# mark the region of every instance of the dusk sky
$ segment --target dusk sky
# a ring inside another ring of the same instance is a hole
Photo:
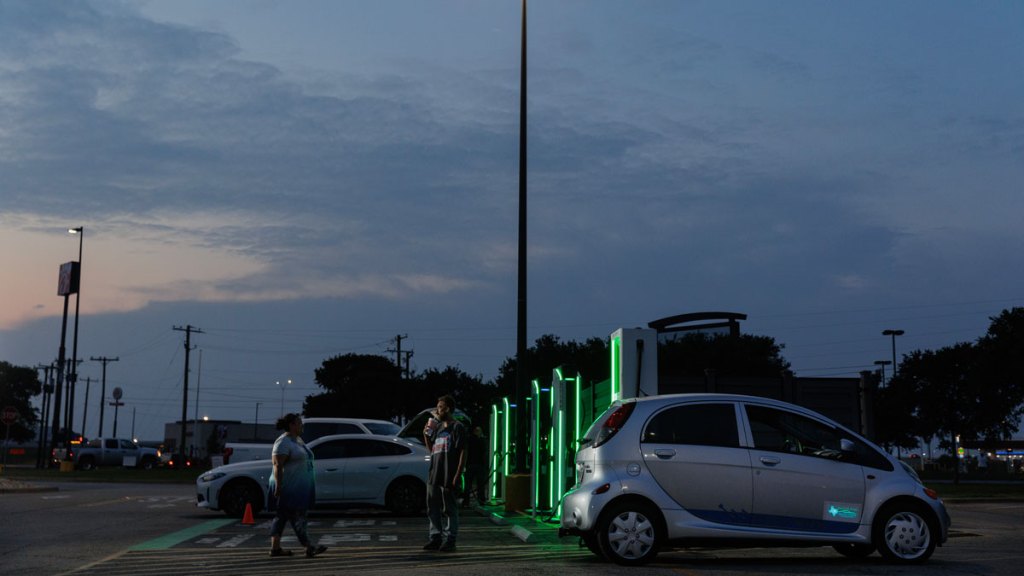
[[[58,354],[63,299],[57,295],[58,265],[78,258],[79,240],[67,228],[85,227],[78,357],[119,357],[107,370],[107,395],[115,385],[125,391],[118,429],[146,440],[162,440],[164,423],[181,418],[184,357],[182,325],[196,325],[188,414],[252,422],[257,404],[264,424],[281,414],[284,380],[283,409],[298,412],[304,397],[318,391],[313,372],[326,358],[350,352],[388,355],[398,334],[416,372],[451,365],[489,380],[515,351],[519,117],[520,0],[0,1],[0,360],[30,366],[52,362]],[[1024,73],[1024,2],[915,1],[534,1],[528,6],[529,342],[546,333],[577,341],[686,312],[728,311],[748,314],[743,332],[775,338],[798,376],[852,377],[893,355],[884,328],[904,329],[897,354],[976,340],[1001,310],[1024,305]],[[74,425],[80,429],[86,377],[92,378],[86,436],[97,436],[100,363],[81,364]]]

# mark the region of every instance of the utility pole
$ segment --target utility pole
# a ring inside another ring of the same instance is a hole
[[[90,357],[90,361],[95,361],[102,362],[102,372],[99,421],[98,437],[103,437],[104,415],[107,363],[119,361],[119,357],[110,358],[103,356],[99,357]],[[83,434],[85,434],[84,425],[83,423]]]
[[[91,377],[86,377],[86,388],[85,395],[83,403],[83,414],[81,431],[83,436],[87,435],[86,434],[86,427],[87,419],[88,401],[91,381]]]
[[[405,369],[404,367],[405,374],[405,378],[407,379],[411,378],[410,363],[410,358],[414,355],[414,351],[410,350],[405,352],[404,351],[405,359]]]
[[[48,446],[49,418],[49,405],[53,390],[53,385],[51,382],[51,373],[52,365],[47,365],[37,364],[36,370],[44,370],[43,392],[37,461],[37,468],[45,468],[49,457],[45,452],[44,448]]]
[[[387,352],[394,352],[396,355],[395,364],[401,371],[402,367],[402,354],[401,341],[408,338],[407,334],[403,335],[396,335],[395,338],[396,344],[396,348],[392,349],[388,349]]]
[[[186,456],[187,409],[188,399],[189,363],[189,357],[191,349],[191,335],[193,331],[199,334],[204,332],[200,329],[189,324],[184,327],[173,326],[174,331],[184,331],[186,334],[184,345],[185,351],[185,358],[183,382],[183,401],[181,421],[181,436],[179,446],[179,459],[183,466]]]

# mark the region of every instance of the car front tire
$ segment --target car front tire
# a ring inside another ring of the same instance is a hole
[[[933,553],[937,543],[935,535],[937,531],[929,512],[922,504],[906,503],[898,503],[885,506],[876,516],[873,528],[873,541],[883,558],[893,563],[904,564],[916,564],[926,561]]]
[[[226,515],[234,517],[243,517],[247,503],[251,505],[253,514],[257,514],[263,509],[263,492],[253,482],[244,480],[234,480],[221,489],[219,500],[219,505]]]
[[[425,505],[426,486],[418,480],[411,478],[399,478],[388,487],[385,498],[386,507],[396,515],[408,515],[418,513]]]
[[[86,471],[90,471],[95,469],[95,460],[92,456],[88,456],[80,458],[78,466],[80,470]]]
[[[659,514],[652,506],[639,502],[625,502],[611,505],[599,522],[597,537],[599,546],[604,557],[620,565],[637,566],[647,563],[657,555],[662,539]]]

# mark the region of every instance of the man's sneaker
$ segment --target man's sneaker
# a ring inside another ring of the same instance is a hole
[[[436,550],[440,549],[442,545],[442,539],[436,538],[430,540],[427,544],[423,546],[423,550],[429,551]]]
[[[279,548],[271,548],[269,555],[272,557],[290,556],[294,553],[290,550]]]
[[[305,555],[307,558],[311,558],[320,554],[326,551],[327,547],[323,545],[319,545],[313,546],[312,545],[307,547],[305,551]]]
[[[449,540],[443,543],[438,549],[439,551],[444,552],[453,552],[456,550],[455,541]]]

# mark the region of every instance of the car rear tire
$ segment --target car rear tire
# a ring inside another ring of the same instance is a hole
[[[598,523],[597,542],[604,557],[620,565],[635,566],[643,565],[653,559],[657,554],[663,538],[660,513],[651,505],[641,502],[627,502],[612,504],[605,512]]]
[[[90,471],[95,469],[96,467],[94,458],[90,456],[83,456],[79,461],[78,466],[80,470],[86,471]]]
[[[855,559],[861,559],[870,556],[875,550],[875,546],[870,544],[850,543],[834,544],[833,546],[834,550],[844,556]]]
[[[415,514],[422,510],[425,505],[426,495],[426,487],[422,482],[416,479],[407,477],[397,479],[388,487],[385,498],[385,505],[393,513],[399,515],[406,515]]]
[[[932,555],[937,544],[936,538],[937,528],[930,512],[924,505],[910,502],[899,502],[884,506],[876,516],[872,531],[874,544],[885,559],[892,563],[905,564],[915,564],[924,562]]]
[[[261,489],[253,482],[245,480],[234,480],[221,489],[219,500],[220,507],[228,516],[237,517],[243,517],[247,504],[251,505],[253,515],[258,514],[263,508],[264,496]]]
[[[151,470],[157,467],[157,462],[156,458],[152,457],[145,457],[141,462],[141,468],[145,470]]]

